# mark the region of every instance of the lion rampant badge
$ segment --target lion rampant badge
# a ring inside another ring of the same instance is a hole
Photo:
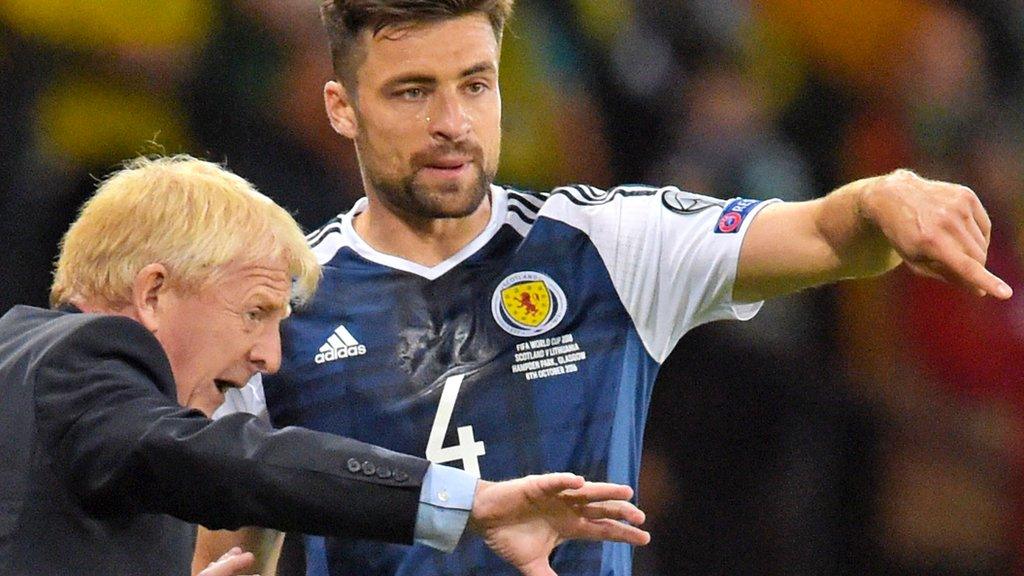
[[[513,274],[505,278],[497,287],[492,298],[492,312],[497,323],[506,331],[516,336],[527,337],[542,334],[554,328],[564,316],[566,299],[563,290],[549,277],[539,272],[526,271]]]

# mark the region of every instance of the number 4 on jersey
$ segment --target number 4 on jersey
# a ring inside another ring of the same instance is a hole
[[[426,457],[429,461],[440,464],[457,460],[461,460],[465,471],[479,478],[480,472],[478,457],[486,454],[484,442],[475,440],[472,426],[462,426],[458,428],[459,443],[453,446],[443,447],[445,437],[454,409],[455,403],[465,375],[454,375],[445,380],[437,413],[431,429],[426,450]]]

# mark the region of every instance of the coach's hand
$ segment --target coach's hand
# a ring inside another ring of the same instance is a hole
[[[899,170],[891,174],[863,181],[864,186],[859,205],[861,215],[876,226],[903,260],[914,272],[962,286],[980,296],[991,295],[1001,300],[1012,296],[1012,288],[985,268],[991,230],[991,222],[983,206],[972,190],[960,185],[924,179],[908,170]]]
[[[255,559],[252,553],[242,551],[241,548],[235,547],[228,551],[216,561],[211,563],[196,576],[242,576],[242,573],[251,569],[254,563]]]
[[[634,494],[630,487],[614,484],[585,482],[582,477],[566,473],[535,476],[497,483],[479,481],[468,526],[482,536],[491,549],[527,576],[551,576],[555,574],[547,560],[555,546],[568,539],[604,540],[624,542],[634,545],[646,545],[650,540],[650,534],[634,526],[644,523],[645,514],[627,500]]]

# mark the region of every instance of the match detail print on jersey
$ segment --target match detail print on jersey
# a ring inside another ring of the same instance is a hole
[[[502,329],[517,337],[531,337],[541,335],[556,327],[563,318],[566,310],[566,297],[560,286],[545,274],[531,271],[524,271],[507,276],[497,287],[492,298],[492,312],[495,320]]]
[[[522,342],[516,345],[516,351],[511,369],[512,374],[521,374],[527,381],[536,380],[578,372],[580,363],[587,359],[587,354],[576,341],[572,333],[559,336],[546,337]]]

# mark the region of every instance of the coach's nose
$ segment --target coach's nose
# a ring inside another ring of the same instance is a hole
[[[249,352],[249,361],[255,371],[270,374],[276,373],[280,367],[282,355],[281,348],[280,325],[273,325],[265,328],[260,336],[254,343]]]

